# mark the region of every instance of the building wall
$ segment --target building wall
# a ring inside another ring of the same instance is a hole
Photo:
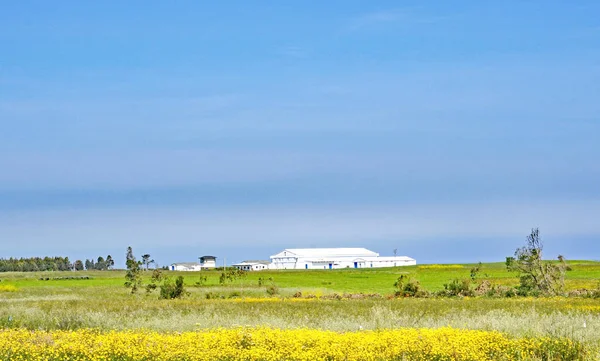
[[[199,271],[202,269],[200,265],[188,266],[174,264],[169,267],[170,270],[175,271]]]
[[[246,271],[257,271],[266,270],[270,268],[269,265],[260,263],[261,264],[239,264],[233,265],[235,268]]]
[[[272,258],[272,269],[330,269],[353,268],[371,268],[392,267],[416,265],[416,260],[406,260],[401,258],[389,257],[364,257],[360,258],[354,257],[338,257],[327,260],[317,260],[301,257],[283,257],[279,258]]]
[[[201,264],[201,267],[206,268],[216,268],[216,261],[214,260],[208,260]]]

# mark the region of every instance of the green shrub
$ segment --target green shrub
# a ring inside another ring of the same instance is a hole
[[[151,293],[152,292],[158,287],[157,284],[164,279],[164,277],[161,270],[159,269],[154,269],[152,274],[150,283],[146,285],[145,289],[146,289],[147,293]]]
[[[200,276],[198,281],[194,284],[199,287],[204,286],[207,282],[207,276]]]
[[[455,297],[459,296],[460,297],[472,297],[476,295],[473,288],[471,279],[465,279],[461,280],[455,279],[450,282],[444,285],[444,290],[437,292],[435,296]]]
[[[226,283],[230,283],[238,279],[242,279],[246,277],[247,273],[246,271],[240,269],[232,268],[226,268],[221,274],[219,278],[219,282],[221,285],[225,285]]]
[[[184,279],[181,275],[176,279],[174,284],[167,280],[160,286],[160,299],[171,299],[180,298],[184,295],[185,291],[184,286]]]
[[[274,284],[272,285],[267,287],[266,289],[266,293],[271,296],[273,296],[279,294],[279,288]]]
[[[429,293],[421,287],[419,281],[413,279],[405,275],[401,275],[394,284],[395,290],[395,296],[400,297],[416,297],[421,298],[428,297]]]

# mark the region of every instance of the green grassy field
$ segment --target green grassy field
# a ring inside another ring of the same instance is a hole
[[[255,293],[260,278],[274,280],[266,282],[275,284],[286,294],[301,291],[327,293],[376,293],[385,295],[393,293],[393,284],[400,275],[405,274],[417,279],[426,290],[433,291],[443,289],[444,284],[454,279],[469,278],[470,270],[477,264],[464,264],[460,265],[426,265],[378,269],[308,270],[273,270],[247,273],[246,277],[234,281],[228,286],[237,287],[243,292]],[[51,272],[17,273],[9,272],[0,274],[1,284],[11,284],[23,289],[41,288],[51,293],[62,288],[113,287],[122,288],[124,280],[124,271],[109,271]],[[569,261],[572,270],[567,272],[566,285],[567,290],[586,288],[596,288],[600,279],[600,262],[588,261]],[[219,284],[220,271],[184,272],[164,271],[168,275],[174,277],[182,275],[187,286],[193,286],[203,277],[207,277],[204,290],[217,292],[222,288]],[[503,263],[485,263],[481,269],[480,277],[498,284],[509,285],[516,285],[518,281],[516,275],[507,271]],[[39,278],[45,277],[52,278],[69,276],[90,276],[90,280],[56,280],[40,281]],[[146,272],[146,277],[149,278],[150,272]]]

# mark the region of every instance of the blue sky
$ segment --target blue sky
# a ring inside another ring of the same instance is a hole
[[[265,258],[285,247],[365,246],[388,256],[395,249],[422,262],[499,261],[522,245],[531,227],[540,227],[549,256],[600,259],[600,5],[594,1],[463,2],[331,1],[326,2],[226,1],[216,3],[139,1],[62,2],[22,1],[3,4],[0,25],[0,256],[65,255],[81,259],[110,254],[121,262],[128,244],[138,253],[151,252],[160,264],[190,260],[207,253],[232,261]]]

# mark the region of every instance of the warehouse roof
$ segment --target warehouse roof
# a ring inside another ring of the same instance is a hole
[[[332,257],[376,257],[380,255],[365,248],[289,248],[291,249],[286,249],[275,255],[271,256],[271,258],[277,258],[290,256],[295,257],[325,258]]]

